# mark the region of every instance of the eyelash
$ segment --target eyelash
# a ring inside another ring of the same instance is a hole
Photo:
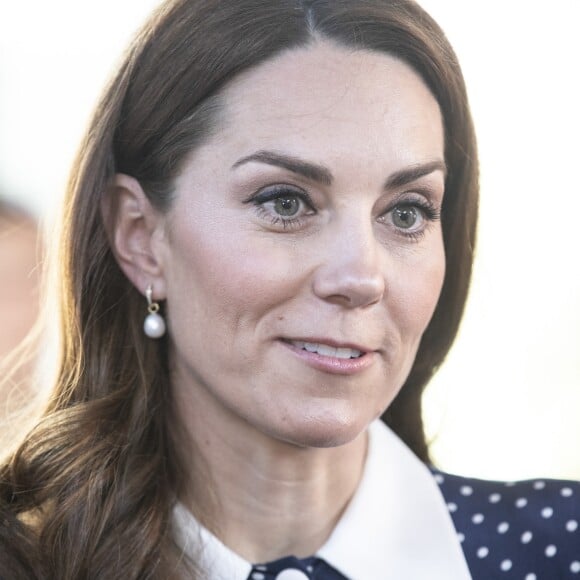
[[[303,218],[316,213],[314,202],[306,192],[298,190],[286,185],[277,185],[258,193],[245,201],[244,203],[253,203],[258,214],[262,218],[269,219],[272,225],[282,225],[284,229],[299,229],[303,224]],[[309,208],[309,212],[300,217],[292,217],[288,218],[278,215],[273,215],[267,211],[265,204],[284,197],[294,197],[299,199],[303,205]]]
[[[381,218],[385,218],[397,208],[417,208],[425,221],[425,225],[420,230],[414,231],[406,231],[394,226],[398,233],[408,239],[415,242],[419,241],[425,234],[431,224],[441,219],[441,212],[439,208],[433,204],[431,200],[422,196],[412,196],[397,200],[387,211],[382,214]]]
[[[272,225],[282,226],[284,230],[291,229],[299,229],[303,224],[304,218],[317,213],[311,197],[305,192],[286,185],[277,185],[258,193],[243,202],[253,204],[259,217],[269,219]],[[440,220],[441,216],[440,211],[430,200],[422,196],[417,196],[398,200],[381,215],[381,219],[386,219],[388,215],[397,208],[418,208],[427,225],[418,231],[408,231],[394,226],[399,234],[413,241],[419,241],[424,235],[429,224]],[[311,211],[296,218],[288,218],[278,215],[273,215],[266,209],[265,204],[284,197],[293,197],[298,199]]]

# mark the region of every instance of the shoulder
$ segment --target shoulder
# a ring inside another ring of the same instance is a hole
[[[544,479],[510,482],[488,481],[448,474],[431,469],[439,486],[462,544],[463,549],[474,578],[518,578],[530,580],[545,578],[555,579],[566,578],[580,578],[580,482]]]

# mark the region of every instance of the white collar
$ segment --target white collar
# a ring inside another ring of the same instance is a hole
[[[375,421],[369,428],[369,438],[367,458],[359,487],[330,537],[316,555],[352,580],[381,580],[388,578],[411,580],[426,578],[433,580],[471,580],[468,568],[451,519],[440,491],[430,472],[398,438],[381,421]],[[181,503],[175,507],[174,519],[178,542],[186,554],[196,552],[195,547],[203,546],[201,553],[201,567],[211,573],[208,577],[217,580],[247,580],[253,566],[229,549],[212,534],[200,525]]]

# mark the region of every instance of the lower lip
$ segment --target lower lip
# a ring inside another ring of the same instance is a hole
[[[353,375],[363,371],[373,364],[375,356],[375,352],[368,352],[357,358],[344,359],[335,357],[324,356],[317,353],[308,351],[297,347],[292,343],[281,340],[279,342],[304,362],[315,369],[332,374],[345,375]]]

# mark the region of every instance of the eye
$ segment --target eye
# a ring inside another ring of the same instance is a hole
[[[285,229],[291,227],[295,228],[301,226],[303,219],[316,214],[313,203],[309,195],[304,191],[298,190],[292,186],[282,184],[268,187],[267,187],[245,201],[244,203],[253,203],[259,216],[266,219],[274,226],[281,226]]]
[[[297,197],[299,196],[292,194],[294,195],[287,195],[279,197],[272,201],[272,208],[276,213],[282,217],[293,217],[298,214],[301,208],[302,201]]]
[[[392,211],[392,221],[395,226],[402,229],[411,229],[416,226],[418,222],[420,222],[423,216],[419,209],[414,206],[397,206]]]
[[[422,196],[412,197],[402,200],[395,205],[381,217],[381,221],[395,228],[396,232],[414,241],[419,240],[426,232],[431,223],[436,222],[440,219],[440,211],[438,207],[434,205],[432,201]]]

